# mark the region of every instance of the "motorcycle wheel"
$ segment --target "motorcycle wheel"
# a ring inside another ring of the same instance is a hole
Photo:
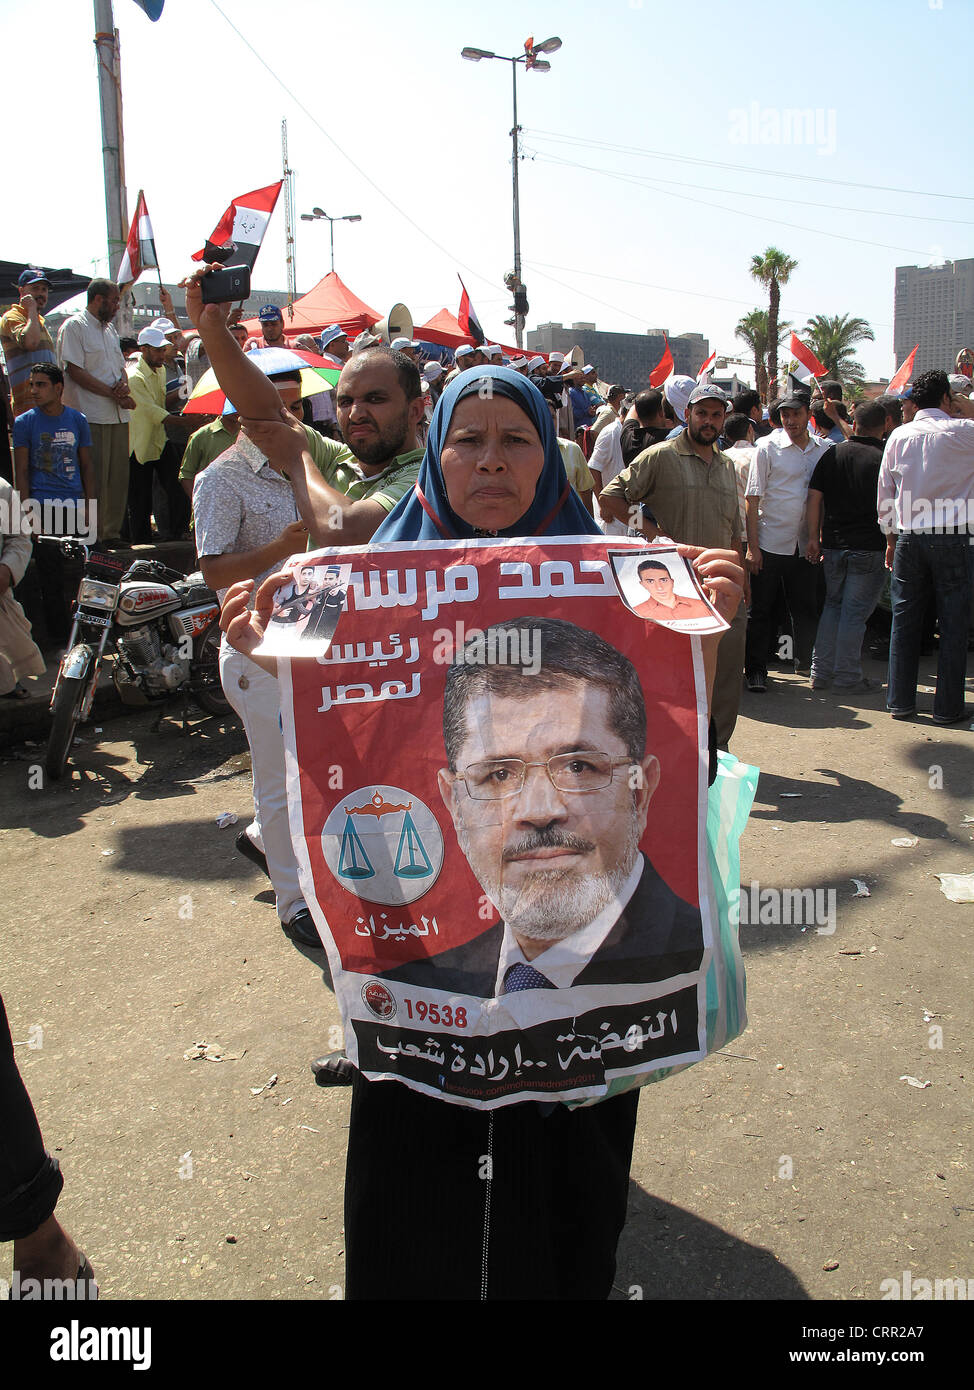
[[[220,680],[219,659],[221,632],[218,620],[214,620],[206,630],[197,645],[193,666],[193,694],[196,701],[205,712],[217,716],[225,716],[232,712],[232,708],[225,694]]]
[[[52,712],[52,725],[45,753],[45,769],[51,780],[59,780],[63,774],[78,722],[87,684],[83,678],[61,676]]]

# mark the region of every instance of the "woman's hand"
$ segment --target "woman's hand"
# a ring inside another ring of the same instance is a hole
[[[692,567],[707,595],[720,615],[729,623],[733,620],[744,594],[745,574],[736,551],[692,546],[681,544],[676,547],[680,554],[691,561]]]
[[[228,644],[272,675],[277,675],[277,659],[270,656],[255,655],[255,649],[260,645],[273,610],[274,593],[292,577],[288,571],[280,571],[268,577],[257,591],[252,611],[248,606],[254,587],[254,581],[246,580],[234,584],[227,590],[221,610],[220,625],[227,638]]]
[[[676,549],[688,559],[708,598],[721,616],[729,623],[733,620],[744,594],[745,574],[736,551],[698,547],[680,544]],[[711,708],[718,649],[723,632],[701,636],[708,706],[708,714]]]

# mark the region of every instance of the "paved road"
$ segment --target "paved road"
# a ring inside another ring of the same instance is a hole
[[[319,1298],[339,1295],[343,1281],[342,1196],[348,1092],[316,1089],[307,1063],[337,1038],[338,1013],[322,973],[324,954],[297,950],[280,931],[263,877],[233,851],[234,831],[214,824],[224,809],[248,817],[249,761],[238,729],[200,717],[188,734],[139,714],[85,732],[70,780],[31,790],[39,749],[23,748],[0,765],[4,923],[0,944],[0,982],[16,1040],[44,1045],[16,1049],[49,1145],[59,1154],[67,1182],[58,1213],[91,1255],[107,1297]],[[883,1278],[974,1277],[974,1193],[970,1163],[973,904],[950,904],[933,873],[974,871],[974,749],[972,732],[890,722],[873,695],[857,709],[784,676],[765,697],[748,696],[734,751],[762,768],[758,800],[744,842],[742,881],[766,887],[836,890],[836,932],[768,924],[741,928],[749,979],[750,1028],[721,1054],[643,1093],[616,1296],[821,1299],[878,1298]],[[223,1061],[183,1058],[198,1041],[223,1048]],[[866,881],[871,896],[854,898],[853,877]],[[0,1278],[9,1273],[9,1246],[0,1256]],[[900,837],[918,837],[912,849],[890,845]]]

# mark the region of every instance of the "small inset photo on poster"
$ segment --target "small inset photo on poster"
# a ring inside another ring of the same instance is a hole
[[[313,556],[297,556],[288,561],[286,568],[291,577],[275,593],[273,613],[257,651],[261,655],[315,657],[323,656],[328,652],[344,605],[352,565],[316,562]]]
[[[705,635],[725,631],[729,626],[707,598],[690,564],[675,547],[654,546],[642,551],[629,550],[610,553],[609,557],[618,590],[627,607],[638,617],[654,622],[675,632],[698,635]]]

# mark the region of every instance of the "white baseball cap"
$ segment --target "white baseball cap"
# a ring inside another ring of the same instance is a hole
[[[407,337],[400,337],[392,341],[391,346],[392,350],[399,350],[418,347],[418,343]]]
[[[440,363],[436,361],[432,361],[425,364],[423,368],[423,376],[427,382],[435,382],[443,373],[444,369]]]
[[[461,345],[455,350],[454,357],[457,359],[470,354],[474,353],[474,348],[469,345]]]
[[[139,334],[137,340],[138,346],[151,346],[155,348],[163,348],[169,345],[165,333],[157,327],[150,325],[142,330]]]

